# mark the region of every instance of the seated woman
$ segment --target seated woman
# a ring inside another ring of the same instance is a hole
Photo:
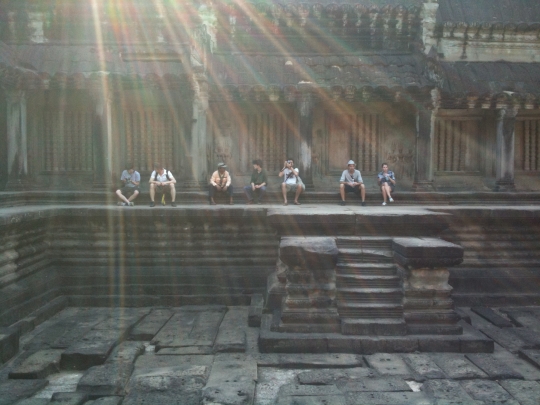
[[[392,199],[391,193],[394,192],[395,186],[396,184],[394,172],[388,170],[388,163],[382,163],[382,171],[378,175],[377,181],[380,187],[381,187],[381,191],[383,196],[383,206],[387,205],[387,197],[389,202],[394,202],[393,197]]]

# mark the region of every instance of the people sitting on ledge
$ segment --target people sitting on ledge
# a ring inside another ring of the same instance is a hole
[[[343,171],[340,181],[340,190],[341,200],[340,204],[343,206],[346,205],[346,193],[350,192],[361,195],[361,202],[362,206],[365,206],[365,194],[366,196],[365,188],[360,171],[356,169],[355,161],[349,160],[347,164],[349,169]]]
[[[298,168],[294,168],[294,160],[290,158],[285,161],[283,169],[279,173],[279,177],[283,177],[283,181],[281,187],[284,200],[284,204],[282,205],[288,206],[287,193],[293,190],[295,193],[294,205],[301,205],[298,200],[299,197],[302,192],[305,191],[305,186],[300,177]]]
[[[165,195],[168,191],[171,196],[171,206],[176,207],[175,199],[176,195],[175,185],[176,181],[171,172],[167,170],[161,164],[157,163],[154,166],[154,170],[151,175],[149,180],[150,186],[150,194],[151,202],[150,207],[155,207],[155,199],[156,193],[162,197],[161,201],[162,205],[165,205]]]
[[[382,171],[378,175],[377,181],[381,189],[383,197],[383,201],[382,205],[385,206],[387,205],[387,197],[389,202],[394,202],[394,201],[391,195],[394,191],[396,183],[395,178],[394,172],[389,170],[387,163],[382,163]]]
[[[116,190],[116,194],[121,201],[116,204],[122,206],[134,206],[133,202],[139,194],[140,173],[134,169],[134,165],[132,163],[128,163],[123,171],[121,175],[122,187]]]
[[[247,204],[253,204],[255,195],[257,198],[257,204],[261,204],[261,202],[265,194],[267,186],[267,176],[266,171],[262,168],[263,164],[261,159],[257,159],[252,162],[254,169],[251,178],[250,185],[244,187],[244,191],[246,195],[247,199]]]
[[[233,187],[231,184],[231,177],[227,170],[227,165],[224,163],[218,163],[218,168],[212,175],[210,179],[209,191],[209,195],[210,205],[216,205],[214,198],[216,192],[228,193],[229,198],[229,205],[233,205]]]

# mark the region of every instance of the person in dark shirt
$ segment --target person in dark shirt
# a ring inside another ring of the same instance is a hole
[[[261,202],[266,191],[267,185],[267,176],[266,172],[262,167],[262,161],[258,159],[252,161],[254,169],[251,178],[250,185],[244,187],[244,191],[248,200],[247,204],[253,204],[254,200],[254,195],[258,195],[257,204],[261,204]]]

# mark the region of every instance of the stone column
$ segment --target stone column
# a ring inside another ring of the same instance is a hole
[[[97,189],[110,190],[113,184],[113,169],[112,165],[113,159],[113,145],[112,122],[112,94],[100,87],[93,92],[93,96],[95,104],[95,109],[92,127],[94,170],[93,188]]]
[[[271,326],[275,331],[303,333],[318,332],[340,332],[341,328],[340,321],[335,302],[336,289],[335,282],[335,269],[338,257],[338,250],[334,237],[283,237],[280,244],[279,257],[285,269],[286,280],[285,295],[283,299],[280,324]]]
[[[518,109],[514,107],[503,108],[498,110],[497,116],[496,155],[496,180],[495,191],[515,191],[514,176],[514,154],[515,132],[515,122]]]
[[[434,91],[432,95],[432,104],[417,109],[416,114],[416,141],[415,176],[413,186],[413,190],[418,191],[433,191],[433,142],[435,127],[435,119],[438,103],[438,92]]]
[[[295,164],[299,169],[301,178],[307,188],[313,188],[312,159],[312,139],[313,125],[314,91],[313,84],[308,82],[298,84],[298,92],[297,107],[299,115],[299,140],[298,151],[294,151],[293,156],[296,155]]]
[[[207,138],[207,124],[208,96],[208,85],[206,76],[202,73],[196,73],[192,79],[193,94],[192,121],[189,148],[186,152],[186,162],[185,167],[186,173],[186,178],[184,184],[185,188],[198,189],[205,188],[208,183],[206,144]]]
[[[449,274],[448,267],[460,264],[463,260],[463,247],[437,238],[423,238],[410,237],[406,238],[393,238],[394,259],[398,265],[403,279],[404,300],[403,305],[408,334],[444,334],[451,335],[462,334],[462,327],[456,323],[461,319],[454,311],[454,305],[451,296],[452,287],[448,284]]]
[[[9,91],[6,93],[7,123],[7,156],[8,178],[6,186],[6,190],[25,190],[28,186],[28,167],[27,144],[27,131],[26,96],[25,91]]]

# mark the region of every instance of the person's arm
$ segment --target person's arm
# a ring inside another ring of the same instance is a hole
[[[210,184],[215,187],[216,185],[217,187],[217,185],[214,179],[217,172],[214,172],[211,177],[210,180]]]
[[[363,184],[363,180],[361,174],[359,170],[357,170],[358,174],[358,178],[357,183],[359,184]]]
[[[264,186],[266,186],[267,182],[267,175],[265,171],[261,173],[262,177],[262,181],[261,184],[258,185],[258,188],[260,188]]]
[[[346,171],[344,171],[343,170],[342,175],[340,179],[340,184],[347,184],[350,182],[346,181],[345,174],[346,176]]]
[[[131,176],[131,181],[135,186],[139,186],[140,182],[140,173],[137,177],[138,180],[136,181],[132,178],[134,178],[134,175]]]
[[[169,181],[163,184],[176,184],[176,181],[174,177],[171,172],[168,172],[169,177]]]
[[[287,167],[286,164],[285,165],[281,170],[278,175],[279,177],[283,177],[284,176],[284,172]]]
[[[291,167],[291,169],[294,175],[297,176],[299,175],[299,171],[297,167],[296,169]]]
[[[149,183],[155,184],[159,183],[158,181],[154,180],[156,176],[156,175],[155,171],[153,171],[150,177]]]
[[[232,179],[230,174],[227,170],[226,174],[227,172],[227,181],[225,187],[227,187],[227,188],[231,185],[232,181]]]
[[[389,180],[391,184],[395,185],[395,177],[392,171],[392,175],[390,175],[388,176],[388,180]]]

